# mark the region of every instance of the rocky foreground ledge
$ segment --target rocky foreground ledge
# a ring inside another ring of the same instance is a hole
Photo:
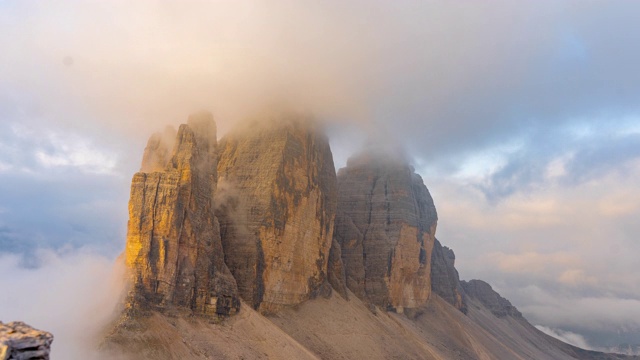
[[[48,332],[35,329],[23,322],[16,321],[5,324],[0,321],[0,360],[49,360],[50,348],[54,336]]]

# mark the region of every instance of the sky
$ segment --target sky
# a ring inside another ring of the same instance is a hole
[[[640,275],[636,272],[640,227],[640,58],[640,3],[632,1],[367,1],[211,1],[60,1],[52,2],[0,0],[0,266],[0,287],[10,283],[23,293],[54,299],[100,293],[101,286],[87,292],[86,284],[111,282],[115,259],[124,247],[130,179],[137,170],[149,134],[185,121],[189,113],[206,108],[214,114],[221,136],[238,121],[266,106],[281,104],[310,112],[326,122],[338,168],[369,137],[381,134],[391,143],[402,144],[431,192],[439,214],[437,237],[457,253],[456,265],[463,279],[481,278],[514,303],[535,326],[585,347],[604,349],[623,343],[640,344]],[[16,316],[54,329],[60,321],[46,320],[28,304],[0,295],[0,320]],[[37,285],[51,278],[64,292]],[[73,326],[60,330],[71,335],[84,333]],[[105,308],[112,309],[116,301],[108,297]],[[65,301],[50,301],[54,311]],[[84,275],[72,275],[71,265]]]

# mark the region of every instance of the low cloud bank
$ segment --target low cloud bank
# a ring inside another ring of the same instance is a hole
[[[546,334],[564,342],[578,347],[583,349],[611,353],[615,353],[627,355],[640,355],[640,345],[638,344],[622,343],[611,346],[592,346],[593,342],[588,340],[587,336],[574,332],[557,328],[550,327],[539,325],[535,325],[536,328]]]
[[[587,341],[582,335],[568,331],[561,330],[559,329],[555,329],[543,326],[537,325],[536,328],[541,331],[548,335],[560,340],[564,342],[578,347],[589,350],[593,350],[593,348],[589,345]]]
[[[55,359],[98,359],[97,342],[105,328],[117,315],[117,309],[124,287],[124,264],[86,249],[75,249],[66,251],[37,250],[35,254],[35,267],[26,267],[22,257],[14,254],[0,254],[0,276],[2,280],[2,292],[0,296],[0,320],[6,322],[18,320],[23,321],[37,328],[51,332],[54,336],[51,356]]]

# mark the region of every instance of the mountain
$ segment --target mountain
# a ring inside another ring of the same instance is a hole
[[[224,137],[220,142],[217,168],[220,180],[220,190],[216,199],[216,213],[220,219],[225,259],[238,284],[239,292],[244,301],[264,313],[274,312],[286,306],[297,305],[307,300],[326,283],[327,265],[332,240],[337,198],[336,175],[328,140],[321,132],[317,131],[312,120],[285,113],[268,114],[237,129]]]
[[[336,173],[329,143],[320,126],[304,115],[286,112],[266,113],[239,126],[217,142],[215,126],[210,113],[195,114],[176,131],[168,129],[151,137],[144,154],[141,171],[133,176],[125,257],[130,283],[122,314],[108,331],[100,349],[109,358],[136,359],[562,359],[626,359],[639,358],[583,350],[549,337],[528,323],[519,311],[482,280],[461,281],[455,266],[455,253],[436,239],[437,211],[428,189],[404,157],[371,148],[349,159],[347,166]]]
[[[405,309],[413,310],[425,304],[431,293],[431,255],[433,248],[437,223],[437,213],[432,199],[422,180],[407,163],[398,159],[366,153],[350,159],[346,167],[338,172],[338,211],[334,236],[340,245],[347,287],[360,298],[382,308],[402,313]]]
[[[185,311],[196,314],[212,314],[229,315],[235,313],[240,305],[236,281],[225,263],[219,223],[213,212],[212,197],[215,193],[217,181],[216,166],[216,129],[211,114],[198,114],[190,117],[187,124],[181,125],[172,144],[168,142],[159,134],[152,136],[145,150],[141,171],[135,174],[132,181],[125,260],[130,272],[133,289],[128,299],[128,308],[134,311],[148,310]]]

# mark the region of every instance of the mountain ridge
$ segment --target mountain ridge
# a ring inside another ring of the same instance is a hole
[[[375,359],[633,359],[640,358],[582,350],[550,337],[532,326],[513,305],[481,280],[460,281],[455,265],[455,254],[436,239],[437,215],[435,204],[422,179],[402,156],[386,156],[364,152],[353,157],[336,174],[328,139],[309,116],[286,112],[269,114],[229,133],[217,143],[214,118],[208,113],[195,114],[176,132],[169,130],[152,136],[144,153],[141,171],[133,176],[126,258],[131,284],[124,314],[109,331],[101,349],[113,357],[168,359],[244,358]]]

